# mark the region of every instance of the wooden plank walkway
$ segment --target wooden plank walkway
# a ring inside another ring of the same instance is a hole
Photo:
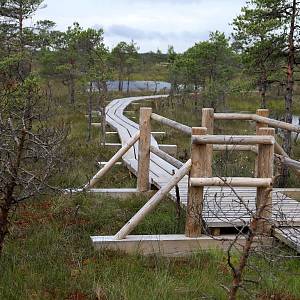
[[[240,226],[249,221],[250,217],[249,209],[254,212],[256,200],[256,188],[236,188],[235,191],[243,200],[247,205],[247,209],[236,195],[230,188],[212,187],[205,189],[204,220],[209,227],[229,227]],[[142,101],[146,99],[157,100],[168,96],[165,95],[158,95],[156,96],[134,97],[113,100],[106,108],[106,113],[107,123],[118,132],[122,145],[139,130],[139,125],[128,118],[124,114],[124,110],[133,102]],[[300,203],[290,198],[275,190],[272,195],[273,203],[273,219],[281,226],[300,226]],[[164,186],[170,179],[176,167],[163,160],[151,152],[150,161],[150,175],[151,183],[160,188]],[[136,176],[138,167],[138,144],[137,142],[131,150],[123,156],[124,163]],[[180,200],[183,206],[186,206],[188,194],[188,177],[186,176],[178,183],[180,194]],[[158,147],[158,143],[152,135],[151,140],[151,146]],[[175,187],[170,193],[170,197],[175,200],[176,198]]]
[[[292,248],[299,253],[300,253],[300,227],[280,227],[282,228],[277,228],[274,233],[274,236],[287,245]]]

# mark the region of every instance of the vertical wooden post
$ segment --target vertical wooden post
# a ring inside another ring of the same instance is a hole
[[[257,109],[256,112],[257,115],[260,116],[265,117],[269,117],[269,110],[267,109]],[[269,125],[265,124],[259,122],[256,122],[256,135],[259,135],[259,132],[260,128],[264,128],[269,127],[267,126]],[[259,177],[258,174],[258,159],[256,156],[255,165],[255,177]]]
[[[101,126],[102,142],[103,147],[106,143],[106,116],[105,107],[101,107],[100,112],[101,110],[101,121],[102,121]]]
[[[138,169],[137,188],[139,192],[147,192],[150,188],[149,177],[150,155],[151,131],[151,126],[150,119],[152,112],[152,108],[140,108],[140,133],[139,146],[138,165]]]
[[[259,116],[265,117],[269,117],[269,110],[267,109],[257,109],[256,114]],[[258,136],[259,132],[260,127],[261,128],[268,127],[268,126],[269,125],[265,124],[259,122],[256,122],[256,133]]]
[[[267,220],[270,220],[272,216],[272,187],[258,187],[257,190],[257,202],[256,204],[257,212],[261,211],[260,212],[258,224],[258,232],[265,234],[270,234],[271,226],[270,222]],[[258,155],[257,159],[258,163],[258,178],[273,178],[274,153],[274,145],[258,145]],[[259,135],[270,135],[275,136],[275,128],[260,128],[258,132]]]
[[[203,108],[202,111],[202,127],[206,127],[207,129],[207,134],[208,134],[212,135],[214,132],[214,109],[212,108]],[[212,169],[213,149],[213,145],[207,145],[207,169],[208,173],[207,176],[212,176]]]
[[[189,185],[188,201],[187,205],[187,209],[186,224],[185,233],[187,237],[197,237],[201,236],[202,224],[203,197],[204,187],[193,187]],[[190,173],[190,177],[205,177],[209,175],[208,167],[207,162],[208,148],[206,144],[202,145],[197,145],[192,143],[191,148],[191,155],[192,165]],[[207,135],[207,128],[201,127],[192,128],[192,135]]]

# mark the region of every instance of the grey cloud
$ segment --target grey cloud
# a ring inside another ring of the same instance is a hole
[[[160,33],[155,31],[146,31],[124,25],[112,25],[105,30],[106,35],[109,36],[115,36],[127,38],[132,39],[161,39],[164,35]]]
[[[191,32],[187,31],[177,32],[166,32],[164,33],[156,31],[152,31],[144,30],[120,24],[116,24],[109,27],[104,30],[105,35],[109,37],[117,37],[130,39],[137,40],[157,40],[162,41],[179,39],[183,41],[198,41],[206,37],[207,39],[208,33]],[[99,27],[99,25],[95,25],[94,27]]]

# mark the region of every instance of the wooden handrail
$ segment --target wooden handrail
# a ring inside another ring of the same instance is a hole
[[[210,178],[190,178],[190,185],[194,187],[211,186],[222,186],[243,187],[268,187],[272,185],[272,179],[270,178],[259,178],[237,177],[212,177]]]
[[[214,113],[214,119],[217,120],[253,120],[253,114],[249,114],[233,113]]]
[[[154,154],[156,155],[162,159],[166,161],[175,167],[179,169],[184,165],[182,162],[176,159],[172,156],[163,151],[158,148],[151,145],[150,147],[150,151]]]
[[[257,153],[257,147],[249,145],[213,145],[213,150],[216,151],[251,151],[255,153]]]
[[[288,123],[272,119],[256,115],[255,113],[252,118],[252,120],[258,122],[263,123],[275,128],[279,128],[290,131],[300,133],[300,126],[295,125]]]
[[[199,136],[196,135],[192,136],[192,142],[196,144],[218,144],[222,145],[226,144],[233,145],[256,145],[258,144],[271,145],[275,144],[275,138],[272,136],[243,136],[235,135],[237,136],[227,135],[211,135]]]
[[[125,224],[115,236],[115,239],[118,240],[124,239],[149,213],[153,211],[160,202],[183,177],[190,171],[191,165],[191,160],[188,160],[181,169],[177,170],[175,174],[172,176],[171,180],[158,191],[140,210]]]
[[[251,114],[231,113],[214,113],[214,120],[244,120],[253,121],[261,123],[270,125],[270,126],[275,128],[279,128],[290,131],[300,133],[300,126],[280,121],[265,117],[260,116],[256,114]],[[189,135],[191,134],[191,127],[185,125],[169,119],[154,113],[152,113],[150,118],[165,125],[169,126],[182,132]]]
[[[294,160],[289,157],[283,156],[284,155],[274,154],[275,158],[279,163],[292,169],[296,172],[297,176],[300,176],[300,162],[296,160]]]
[[[192,129],[191,131],[191,127],[184,125],[173,120],[171,120],[162,116],[158,115],[154,113],[151,114],[151,119],[156,121],[164,125],[166,125],[179,131],[183,132],[184,134],[191,135]]]
[[[294,132],[300,133],[300,126],[296,125],[295,125],[281,121],[276,120],[269,118],[257,115],[258,114],[251,114],[231,113],[215,113],[214,116],[215,120],[250,120],[268,125],[275,128],[278,128]]]
[[[283,156],[288,157],[289,157],[288,155],[284,150],[279,144],[278,142],[275,143],[275,147],[274,149],[275,153],[276,153]]]
[[[140,136],[140,131],[138,131],[135,135],[131,137],[125,145],[117,152],[101,170],[84,186],[84,189],[92,188],[113,166],[116,162],[120,160],[125,153],[137,142]]]

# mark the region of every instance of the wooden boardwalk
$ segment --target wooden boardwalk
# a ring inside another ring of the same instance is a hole
[[[234,193],[230,188],[212,187],[205,189],[205,203],[203,212],[204,220],[209,227],[227,227],[240,226],[249,221],[250,217],[249,209],[254,212],[256,200],[256,188],[237,188]],[[107,123],[118,132],[122,145],[124,145],[139,129],[139,125],[128,118],[124,114],[124,110],[133,102],[142,101],[146,99],[156,100],[168,96],[164,95],[156,96],[134,97],[113,100],[106,108],[106,113]],[[273,218],[275,222],[281,226],[300,226],[300,203],[290,198],[275,190],[272,195],[273,207]],[[152,184],[159,188],[163,187],[170,179],[176,167],[167,162],[151,152],[150,163],[150,179]],[[137,176],[138,167],[138,141],[123,157],[124,164]],[[180,200],[182,205],[186,207],[188,194],[188,176],[186,176],[179,182]],[[151,146],[158,147],[158,143],[152,135],[151,140]],[[175,200],[176,196],[175,189],[170,191],[170,197]],[[246,204],[247,208],[241,202],[239,198],[240,196]],[[240,195],[237,198],[236,194]]]

